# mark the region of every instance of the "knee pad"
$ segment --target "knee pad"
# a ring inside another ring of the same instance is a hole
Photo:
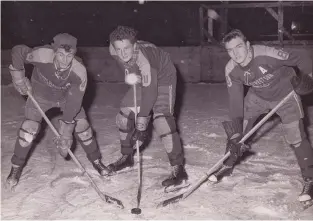
[[[75,129],[75,133],[78,138],[84,145],[90,145],[93,139],[93,131],[87,119],[80,119],[76,121],[78,122],[77,123]]]
[[[135,115],[133,111],[131,109],[127,108],[122,108],[119,112],[116,117],[116,124],[118,127],[120,132],[125,133],[133,132],[131,131],[134,129],[135,123]]]
[[[306,135],[304,130],[304,126],[302,120],[298,120],[300,121],[295,121],[287,124],[283,124],[284,135],[286,142],[296,148],[300,146],[302,141],[302,140],[306,138]]]
[[[22,147],[26,147],[30,145],[36,137],[39,131],[40,127],[40,123],[32,120],[26,119],[22,124],[19,130],[18,135],[19,139],[19,143]]]
[[[156,115],[158,116],[154,116],[154,119],[153,124],[156,131],[160,137],[161,138],[165,137],[171,134],[173,134],[177,132],[176,122],[175,121],[174,116],[170,115]]]

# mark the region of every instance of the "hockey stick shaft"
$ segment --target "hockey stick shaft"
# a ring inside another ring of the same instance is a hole
[[[93,180],[89,174],[81,164],[69,148],[68,151],[69,154],[76,164],[86,176],[87,176],[91,183],[94,188],[102,200],[107,201],[105,202],[115,203],[121,208],[123,208],[124,207],[121,201],[118,200],[106,194],[104,196],[103,194]],[[28,91],[27,93],[29,97],[32,101],[42,116],[53,132],[57,137],[60,137],[60,135],[51,122],[41,108],[38,103],[30,92]]]
[[[139,208],[141,195],[141,163],[139,147],[139,142],[137,139],[136,143],[137,161],[138,161],[137,166],[138,164],[138,184],[137,201],[137,208]],[[137,102],[137,90],[136,85],[137,84],[133,85],[134,100],[135,118],[135,124],[137,120],[138,109]]]
[[[165,200],[161,202],[157,205],[157,209],[159,207],[165,206],[172,203],[177,202],[182,199],[184,199],[190,195],[193,192],[205,181],[206,181],[209,176],[219,168],[226,159],[230,156],[230,152],[228,151],[213,167],[209,169],[209,170],[196,184],[192,186],[185,192],[177,195],[171,198]],[[240,143],[242,143],[248,139],[262,124],[267,120],[289,99],[293,96],[295,96],[295,92],[293,91],[292,91],[273,108],[265,117],[248,132],[240,141]]]
[[[257,130],[278,110],[281,106],[293,96],[295,96],[295,92],[293,91],[291,91],[288,95],[279,102],[267,115],[262,118],[262,120],[253,127],[239,142],[239,143],[243,143]],[[186,198],[205,181],[215,170],[219,168],[226,159],[230,156],[230,152],[229,151],[208,171],[195,185],[185,192],[183,198]]]
[[[238,142],[243,143],[257,130],[275,113],[276,113],[279,108],[289,100],[292,96],[296,96],[296,93],[293,91],[291,91],[288,95],[279,102],[267,115],[263,117],[261,121],[259,121],[245,136]]]

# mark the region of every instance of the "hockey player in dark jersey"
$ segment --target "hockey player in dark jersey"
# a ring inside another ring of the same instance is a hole
[[[161,139],[168,155],[169,161],[172,168],[172,172],[170,176],[162,182],[163,187],[176,186],[187,180],[187,174],[184,168],[184,157],[180,137],[177,131],[175,119],[173,115],[173,110],[175,102],[176,82],[177,81],[176,70],[172,62],[168,53],[158,48],[154,45],[148,42],[140,41],[136,40],[136,31],[130,27],[118,26],[110,35],[110,53],[121,65],[125,73],[125,79],[130,74],[135,74],[137,77],[138,96],[137,97],[139,110],[136,123],[135,119],[133,88],[130,88],[124,97],[121,103],[121,108],[116,118],[116,122],[120,132],[120,139],[122,156],[115,162],[107,167],[113,171],[117,171],[127,167],[133,166],[133,161],[134,145],[137,139],[143,144],[147,136],[147,128],[152,118],[154,128]]]
[[[25,95],[30,92],[36,100],[41,108],[44,112],[54,107],[60,108],[63,112],[62,119],[59,120],[59,131],[60,137],[54,140],[60,153],[65,158],[68,154],[68,150],[71,146],[73,142],[73,133],[85,151],[94,168],[103,176],[108,174],[109,170],[105,167],[101,161],[101,155],[91,127],[86,117],[82,102],[87,83],[87,74],[86,69],[83,64],[78,61],[79,58],[75,57],[77,40],[76,38],[66,33],[62,33],[55,36],[52,45],[48,45],[37,47],[32,49],[24,45],[18,45],[12,48],[12,63],[9,68],[11,73],[14,86],[20,94]],[[13,156],[11,160],[12,165],[11,171],[7,179],[6,184],[12,188],[17,185],[28,155],[34,140],[40,129],[42,117],[30,98],[28,97],[25,108],[25,119],[19,129]],[[25,76],[24,64],[26,63],[34,65],[31,81]]]
[[[252,127],[257,118],[262,114],[273,108],[288,94],[293,90],[297,93],[275,112],[280,116],[284,130],[284,136],[286,141],[293,149],[300,167],[304,183],[304,187],[302,192],[299,196],[299,201],[304,202],[312,199],[313,195],[313,150],[306,135],[303,122],[303,110],[301,100],[299,95],[303,95],[312,92],[313,88],[312,69],[312,60],[307,56],[294,50],[281,48],[277,48],[260,45],[250,45],[243,33],[239,30],[234,30],[223,37],[223,43],[231,59],[226,65],[225,72],[229,95],[229,101],[230,121],[222,122],[228,138],[226,150],[231,152],[230,156],[224,163],[224,167],[215,176],[220,177],[227,172],[231,171],[235,163],[242,154],[244,145],[238,144],[244,133],[248,132]],[[250,86],[247,94],[244,98],[244,85]],[[299,71],[296,73],[293,67],[297,67]]]

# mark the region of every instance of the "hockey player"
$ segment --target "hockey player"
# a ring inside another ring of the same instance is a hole
[[[285,140],[293,149],[300,167],[304,183],[303,191],[299,196],[299,201],[304,202],[312,199],[313,195],[313,150],[308,140],[304,129],[303,118],[303,109],[299,95],[304,95],[312,92],[313,88],[312,69],[312,62],[309,57],[290,49],[277,48],[260,45],[250,45],[243,33],[239,30],[234,30],[223,37],[223,43],[231,59],[226,65],[225,72],[229,95],[229,105],[231,121],[227,121],[223,123],[228,139],[226,151],[230,151],[231,155],[224,163],[224,167],[215,176],[220,177],[231,170],[235,163],[242,154],[246,146],[238,143],[244,134],[250,130],[256,120],[260,115],[273,108],[289,93],[293,90],[297,93],[291,98],[276,112],[280,117],[283,125]],[[250,86],[249,91],[244,99],[244,85]],[[297,67],[300,72],[296,73],[293,67]]]
[[[135,38],[137,33],[133,28],[122,26],[118,26],[110,35],[110,53],[118,62],[123,67],[125,74],[125,81],[127,84],[127,77],[131,74],[137,76],[138,98],[138,114],[136,123],[135,119],[133,88],[130,88],[122,100],[120,112],[116,115],[116,122],[120,132],[120,139],[122,156],[115,162],[108,166],[109,170],[118,171],[124,168],[133,166],[133,161],[134,145],[137,139],[141,144],[147,139],[147,128],[152,117],[154,128],[161,139],[168,155],[169,161],[172,168],[172,174],[161,183],[165,187],[182,185],[187,179],[187,174],[184,168],[184,157],[180,137],[177,131],[175,119],[173,115],[173,110],[175,102],[176,82],[177,81],[176,70],[170,58],[169,54],[149,42],[139,41]]]
[[[60,33],[53,38],[54,42],[50,45],[38,47],[32,49],[24,45],[18,45],[12,48],[12,63],[9,68],[12,76],[13,84],[17,91],[22,95],[26,95],[30,92],[44,112],[54,107],[60,108],[63,112],[63,116],[59,123],[59,131],[60,137],[55,139],[56,144],[61,156],[67,157],[68,153],[68,149],[72,146],[73,140],[73,132],[86,153],[88,158],[96,170],[103,176],[107,175],[109,171],[101,161],[101,155],[90,125],[86,117],[82,102],[87,83],[87,76],[86,69],[83,64],[79,62],[79,58],[75,57],[76,50],[77,39],[69,34],[65,33]],[[30,98],[28,98],[25,107],[25,119],[21,125],[18,134],[12,159],[11,158],[12,166],[11,171],[7,179],[6,184],[12,188],[18,184],[23,168],[26,162],[27,156],[32,146],[34,140],[40,129],[42,117]],[[25,76],[24,63],[34,64],[34,68],[32,73],[31,82]]]

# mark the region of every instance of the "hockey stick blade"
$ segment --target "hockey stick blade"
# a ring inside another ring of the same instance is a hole
[[[119,200],[115,198],[108,195],[102,193],[101,196],[102,200],[110,204],[113,204],[119,208],[124,209],[123,203]]]
[[[184,194],[184,193],[181,194],[168,199],[161,202],[157,205],[157,208],[164,207],[170,204],[177,202],[181,199],[183,198]]]

